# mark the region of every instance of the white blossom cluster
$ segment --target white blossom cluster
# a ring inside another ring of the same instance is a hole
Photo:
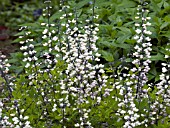
[[[119,101],[118,105],[118,109],[116,113],[117,116],[122,117],[117,120],[125,120],[125,122],[123,126],[125,128],[132,128],[138,126],[139,126],[144,122],[139,122],[139,118],[140,116],[138,107],[134,101],[136,101],[136,88],[134,88],[137,83],[137,80],[135,80],[132,78],[130,72],[129,74],[123,73],[123,75],[121,72],[118,74],[119,78],[118,82],[115,83],[115,86],[118,92],[118,97],[113,97],[118,101]],[[129,68],[128,67],[124,67],[120,66],[119,69],[124,69],[129,70]],[[119,76],[122,74],[123,76]]]
[[[10,65],[11,66],[8,62],[8,58],[7,60],[6,55],[2,54],[1,50],[0,53],[0,69],[2,73],[7,74],[9,70]],[[2,75],[2,74],[1,73],[1,75]]]
[[[116,114],[119,116],[124,117],[121,119],[125,120],[125,122],[123,126],[125,128],[131,128],[142,125],[143,124],[147,125],[148,120],[143,119],[145,120],[138,121],[141,116],[142,118],[146,116],[145,113],[149,112],[146,110],[143,110],[139,115],[139,109],[140,104],[144,99],[148,99],[148,89],[144,88],[148,80],[147,77],[148,72],[150,69],[149,65],[151,62],[150,60],[151,56],[150,54],[152,50],[151,46],[152,46],[151,42],[151,38],[149,37],[152,33],[153,32],[149,31],[149,27],[151,24],[149,21],[151,18],[147,16],[148,10],[143,8],[143,5],[139,5],[137,11],[138,9],[137,15],[135,18],[137,22],[135,24],[136,34],[134,37],[135,41],[136,39],[136,44],[134,48],[134,51],[132,55],[133,59],[132,63],[134,66],[130,69],[127,67],[120,67],[128,71],[128,73],[122,73],[122,77],[119,77],[124,81],[122,84],[122,82],[116,85],[116,88],[118,88],[120,97],[124,97],[122,98],[124,99],[120,98],[118,105],[118,110]],[[139,103],[134,103],[137,102]]]
[[[43,73],[48,71],[50,70],[45,70],[45,71],[40,68],[41,65],[46,64],[48,69],[49,68],[51,68],[51,60],[47,58],[49,58],[49,57],[48,53],[52,52],[50,51],[51,45],[49,44],[47,49],[50,50],[43,53],[41,53],[45,56],[44,60],[39,60],[39,54],[36,49],[37,47],[36,40],[32,38],[30,38],[31,33],[32,35],[32,30],[30,30],[30,28],[26,26],[23,27],[21,27],[21,29],[24,33],[24,36],[19,36],[20,42],[18,42],[24,46],[19,47],[23,54],[23,61],[21,62],[24,66],[25,70],[25,74],[28,74],[28,82],[23,81],[20,86],[28,84],[27,87],[30,86],[34,87],[33,86],[35,83],[40,84],[44,83],[43,82],[43,79],[42,81],[38,81],[39,78],[42,78],[42,75],[41,77],[37,74],[42,74],[43,76]],[[13,105],[9,108],[3,108],[1,109],[5,109],[8,111],[13,111],[13,113],[11,113],[9,117],[7,116],[5,116],[1,117],[0,123],[4,128],[8,127],[13,128],[22,128],[20,127],[27,128],[31,128],[29,118],[30,117],[24,114],[26,110],[23,109],[21,110],[20,111],[19,102],[17,107],[14,102],[15,100],[19,101],[22,99],[15,99],[10,101]],[[50,31],[45,29],[44,29],[42,33],[43,34],[42,39],[46,40],[45,41],[51,38]],[[3,71],[3,73],[7,73],[9,64],[7,65],[6,61],[1,61],[2,63],[0,66],[5,68]],[[37,93],[41,92],[39,91],[44,91],[42,94],[47,92],[49,90],[42,90],[42,88],[37,87]],[[15,82],[13,80],[11,83],[11,80],[9,84],[10,86],[14,85],[16,86]],[[48,28],[49,24],[48,23],[41,23],[42,27],[45,24]],[[26,96],[27,95],[28,97],[31,90],[26,90],[27,94],[25,94]],[[47,36],[48,34],[48,39],[44,38],[43,37]],[[4,57],[6,56],[2,55],[2,59],[6,58]],[[44,102],[46,102],[46,96],[44,99]],[[44,43],[44,41],[42,45],[45,47]],[[50,24],[52,26],[54,26],[54,24]],[[25,39],[25,35],[27,37],[25,41]],[[13,87],[13,88],[15,92],[15,87]],[[19,91],[22,91],[22,87],[20,88],[21,90]],[[24,95],[24,94],[21,94],[23,97]],[[54,33],[54,30],[51,31]],[[47,42],[50,43],[50,42],[51,41]],[[44,50],[43,47],[42,50]]]
[[[138,9],[140,13],[136,13],[138,14],[138,16],[134,18],[138,20],[141,19],[142,19],[142,23],[135,23],[136,29],[136,35],[134,37],[135,40],[137,40],[136,46],[134,47],[135,51],[133,54],[134,59],[135,58],[132,63],[137,67],[132,68],[131,71],[134,72],[139,72],[139,75],[137,76],[132,76],[137,78],[135,79],[139,79],[138,81],[140,85],[139,85],[140,87],[138,91],[140,92],[138,93],[142,92],[142,87],[146,84],[147,80],[147,74],[150,69],[149,65],[151,62],[150,60],[151,56],[150,54],[152,50],[151,45],[152,47],[151,41],[150,43],[151,39],[149,36],[153,33],[152,32],[148,30],[151,23],[148,21],[152,18],[150,17],[145,16],[145,13],[149,11],[147,10],[142,8],[142,6],[139,6]]]
[[[36,91],[34,95],[40,94],[42,99],[39,99],[40,101],[36,103],[37,107],[46,104],[51,104],[51,110],[44,109],[42,114],[40,118],[47,118],[48,114],[47,115],[48,111],[56,112],[57,109],[61,110],[64,114],[58,114],[63,118],[59,121],[64,125],[64,121],[68,120],[65,116],[66,107],[75,106],[74,111],[79,111],[79,118],[78,122],[75,122],[75,127],[82,127],[86,126],[91,127],[91,123],[88,121],[90,109],[86,109],[82,107],[84,103],[89,105],[89,97],[93,103],[92,105],[99,104],[102,99],[102,95],[101,97],[103,87],[106,87],[107,78],[104,74],[104,65],[95,63],[100,61],[99,57],[102,56],[98,53],[98,49],[95,44],[98,38],[97,36],[98,28],[98,24],[92,23],[88,19],[83,23],[75,16],[78,14],[70,13],[65,13],[60,17],[61,25],[57,26],[59,30],[53,29],[55,26],[54,24],[42,22],[40,24],[43,29],[42,32],[41,44],[38,44],[36,39],[30,38],[33,30],[29,30],[30,28],[25,26],[20,29],[26,29],[24,34],[28,37],[25,41],[25,36],[20,36],[19,38],[22,45],[20,49],[23,53],[23,59],[22,63],[24,66],[24,70],[26,75],[22,77],[27,77],[27,81],[20,83],[23,87],[27,86],[30,90],[26,90],[26,94],[20,94],[23,96],[29,96],[32,87]],[[12,112],[16,110],[16,113],[12,113],[9,118],[13,121],[9,125],[5,124],[4,126],[16,127],[17,128],[22,127],[27,128],[31,127],[30,122],[26,119],[30,120],[24,114],[23,116],[18,103],[19,107],[14,105],[11,108]],[[56,71],[57,70],[53,64],[57,64],[58,59],[65,61],[66,70],[62,73],[60,70]],[[61,79],[59,84],[55,83],[55,78],[58,76],[54,76],[52,72],[56,72],[61,75],[60,78]],[[48,12],[45,16],[49,16],[49,10],[50,6],[43,10]],[[71,96],[72,100],[75,100],[73,105],[69,100],[69,96]],[[62,11],[65,12],[65,8],[69,8],[69,6],[62,6]],[[54,97],[60,95],[60,99],[54,99]],[[47,85],[49,80],[51,86]],[[37,48],[40,46],[41,47],[41,51]],[[14,99],[19,101],[23,99],[21,99]],[[93,18],[97,18],[97,16],[93,16]],[[48,95],[52,92],[51,96]],[[16,83],[10,83],[13,85]],[[66,19],[67,22],[63,21]],[[24,110],[24,112],[28,110]]]
[[[6,80],[2,82],[4,83],[1,83],[0,88],[1,86],[1,95],[4,90],[5,86],[4,87],[5,83],[7,84],[8,81],[7,79],[9,78],[7,73],[8,73],[10,65],[8,62],[8,59],[7,59],[5,54],[4,56],[0,50],[0,76]],[[4,98],[1,98],[0,101],[0,126],[2,126],[4,128],[4,126],[9,126],[12,124],[8,121],[9,117],[5,115],[4,115],[3,111],[4,107],[4,101],[3,103]],[[11,91],[10,90],[11,89],[9,85],[8,85],[8,89],[10,89],[7,91]]]
[[[0,126],[2,126],[2,128],[10,127],[11,128],[22,128],[20,127],[27,128],[32,128],[30,125],[30,121],[28,121],[28,118],[30,117],[26,116],[23,117],[22,114],[24,111],[24,109],[21,110],[20,113],[19,112],[18,114],[17,107],[13,105],[12,107],[8,108],[4,107],[3,102],[0,101]],[[11,113],[10,116],[8,116],[1,112],[5,109],[13,110],[16,109],[16,113]],[[12,118],[12,122],[11,123],[10,118]],[[19,114],[19,116],[17,115]]]
[[[161,63],[162,68],[162,72],[159,76],[160,78],[160,82],[156,84],[157,90],[156,95],[156,99],[153,103],[152,105],[151,103],[151,108],[153,109],[151,113],[150,112],[150,117],[151,115],[153,122],[152,120],[153,125],[158,120],[160,115],[163,117],[162,120],[163,121],[164,121],[166,117],[170,118],[170,116],[168,116],[167,112],[168,111],[166,110],[170,108],[170,65],[169,60],[168,62],[169,56],[167,55],[165,55],[164,58],[167,59],[167,62],[165,62]],[[170,51],[168,48],[166,49],[167,53],[170,53]],[[167,46],[169,47],[170,45],[168,42]]]
[[[66,71],[65,69],[66,78],[59,83],[61,83],[60,87],[64,95],[69,93],[75,101],[74,105],[75,109],[74,110],[79,112],[80,113],[80,117],[79,121],[81,122],[75,124],[75,127],[78,127],[91,126],[91,124],[88,120],[88,113],[91,111],[88,109],[82,108],[82,104],[89,104],[89,100],[88,99],[90,98],[95,101],[92,102],[99,104],[102,100],[101,93],[103,87],[106,87],[107,78],[108,77],[102,74],[106,71],[103,70],[104,65],[100,64],[96,64],[96,62],[100,61],[99,57],[102,56],[98,53],[98,49],[95,44],[98,38],[96,34],[99,30],[98,28],[98,24],[90,23],[90,21],[88,18],[85,22],[80,21],[76,14],[69,11],[71,13],[66,14],[65,12],[60,18],[61,22],[64,20],[66,22],[61,24],[61,29],[65,30],[62,39],[61,43],[62,45],[61,49],[57,45],[54,49],[59,50],[63,53],[63,60],[66,62],[67,66]],[[61,11],[67,12],[66,11],[71,7],[67,6],[63,6]],[[68,99],[67,95],[64,100],[64,103],[66,103],[68,107],[70,104],[68,100]],[[93,18],[97,18],[95,15]],[[87,24],[85,25],[83,27],[83,24]]]

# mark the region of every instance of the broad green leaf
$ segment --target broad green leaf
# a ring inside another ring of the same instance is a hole
[[[170,23],[168,22],[164,22],[161,26],[160,28],[161,30],[168,26]]]
[[[22,32],[19,32],[13,36],[23,36],[24,35],[24,31],[20,31]]]
[[[170,31],[161,31],[164,33],[159,36],[164,36],[170,38]]]
[[[62,12],[57,11],[57,12],[53,14],[50,18],[50,22],[54,22],[53,21],[58,19],[64,14],[63,10]]]
[[[127,38],[128,40],[130,36],[128,35],[123,35],[125,36],[120,36],[117,40],[118,45],[119,44],[123,44]]]
[[[18,59],[14,58],[9,60],[8,59],[8,63],[14,63],[18,62]]]
[[[111,44],[111,46],[119,47],[120,48],[127,49],[131,48],[131,45],[129,44],[121,43],[117,43],[113,41]]]
[[[18,38],[14,40],[13,39],[12,43],[18,43],[24,39]]]
[[[128,62],[132,62],[133,61],[132,58],[126,58],[125,61]]]
[[[114,61],[113,55],[109,52],[102,50],[101,55],[102,53],[103,58],[104,58],[108,61],[110,62]]]
[[[155,78],[155,76],[151,74],[148,74],[147,76],[148,80],[153,80],[151,79]]]
[[[119,9],[121,7],[128,8],[132,7],[136,7],[136,2],[127,0],[123,0],[121,4],[118,5]]]
[[[88,4],[90,4],[88,3],[92,0],[82,0],[82,1],[76,4],[76,9],[79,9]]]
[[[25,23],[18,26],[25,26],[36,27],[40,27],[40,23],[35,22],[33,23]]]
[[[166,22],[170,22],[170,14],[167,15],[162,19]]]
[[[157,61],[161,60],[164,61],[165,60],[164,55],[163,55],[159,53],[156,55],[151,56],[150,60],[153,61]]]
[[[109,49],[111,47],[111,43],[107,41],[102,41],[99,43],[103,44],[103,45],[108,47]]]
[[[160,12],[161,10],[157,4],[156,4],[154,0],[151,0],[151,6],[153,9],[154,10],[157,12]]]

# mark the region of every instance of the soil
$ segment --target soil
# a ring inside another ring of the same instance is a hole
[[[6,27],[4,26],[0,26],[0,50],[2,53],[3,54],[7,56],[11,55],[9,54],[15,52],[19,47],[19,45],[17,44],[13,44],[12,41],[13,41],[15,37],[12,37],[11,34],[10,30]]]
[[[14,53],[19,47],[20,46],[16,44],[12,44],[12,40],[10,39],[6,39],[8,40],[2,40],[4,41],[0,40],[0,50],[2,53],[3,54],[7,56],[11,55],[10,54],[10,53]]]

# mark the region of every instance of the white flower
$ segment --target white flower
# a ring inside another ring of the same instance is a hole
[[[135,23],[135,26],[139,27],[140,25],[141,24]]]
[[[169,58],[169,56],[167,55],[165,55],[165,58]]]
[[[48,31],[48,29],[45,29],[43,32],[43,34],[46,34]]]
[[[42,26],[46,25],[46,23],[41,23]]]
[[[138,15],[136,18],[135,16],[135,19],[139,19]]]
[[[162,71],[164,73],[168,71],[165,67],[164,68],[163,66]]]
[[[48,46],[48,43],[44,43],[43,46]]]
[[[54,112],[58,109],[55,108],[53,108],[52,111]]]
[[[94,54],[98,57],[100,57],[102,55],[98,53]]]
[[[21,50],[25,50],[29,47],[26,46],[23,46],[19,49]]]
[[[136,35],[134,38],[135,40],[139,39],[139,36]]]
[[[14,121],[14,124],[18,124],[19,121],[17,117],[15,117],[11,119]]]
[[[52,40],[56,41],[58,38],[59,37],[54,36]]]
[[[147,20],[150,20],[152,18],[150,17],[146,17]]]
[[[97,102],[99,102],[100,104],[101,98],[102,97],[97,97]]]
[[[127,112],[125,110],[121,110],[120,112],[121,114],[125,114]]]
[[[130,105],[133,109],[135,106],[135,104],[133,103]]]
[[[129,119],[133,122],[135,119],[136,118],[132,117]]]
[[[27,63],[25,66],[25,68],[28,68],[30,65],[30,63]]]
[[[26,120],[30,117],[26,116],[25,115],[24,120]]]
[[[10,114],[10,116],[15,116],[15,114]]]
[[[149,26],[152,24],[149,22],[147,22],[146,25]]]
[[[29,45],[30,48],[34,48],[34,45],[32,44]]]
[[[150,35],[153,33],[150,31],[144,30],[144,33]]]
[[[152,39],[149,37],[144,38],[147,40],[145,41],[150,41]]]
[[[88,113],[84,113],[84,118],[88,118]]]
[[[77,127],[81,126],[77,123],[73,126]]]
[[[24,57],[25,56],[29,54],[26,52],[23,53]]]
[[[24,111],[24,109],[22,109],[21,112],[22,114]]]
[[[42,37],[44,39],[48,37],[45,35]]]
[[[129,116],[127,115],[125,116],[124,117],[125,120],[129,119]]]
[[[30,123],[30,121],[26,121],[25,125],[29,125]]]
[[[20,128],[20,126],[18,125],[16,125],[15,128]]]
[[[26,43],[23,41],[18,42],[21,44],[22,44]]]
[[[136,33],[140,34],[142,32],[140,31],[142,30],[138,29],[137,28]]]
[[[35,55],[33,58],[34,60],[38,60],[38,59]]]
[[[40,94],[44,96],[44,92],[43,92]]]
[[[128,113],[131,115],[135,113],[131,110],[128,110]]]
[[[55,30],[52,30],[52,33],[55,33]]]

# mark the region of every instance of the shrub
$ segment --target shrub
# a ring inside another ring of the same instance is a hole
[[[149,2],[145,1],[117,0],[108,1],[104,0],[98,1],[93,0],[73,1],[75,0],[67,1],[61,0],[57,12],[50,16],[50,12],[51,6],[50,1],[45,1],[46,7],[43,11],[43,14],[37,22],[23,24],[18,34],[19,38],[14,41],[22,44],[20,52],[14,53],[8,61],[3,61],[4,56],[1,56],[1,76],[5,79],[2,99],[0,103],[1,126],[6,127],[22,128],[37,127],[47,127],[51,128],[66,127],[92,127],[96,128],[101,127],[110,127],[117,128],[122,127],[126,128],[139,127],[169,127],[169,109],[170,105],[169,101],[170,95],[169,87],[170,83],[169,78],[170,58],[168,29],[169,25],[168,17],[165,13],[169,11],[169,3],[165,1],[158,2],[154,1]],[[164,12],[160,12],[159,8],[163,8]],[[158,19],[157,15],[162,15]]]

